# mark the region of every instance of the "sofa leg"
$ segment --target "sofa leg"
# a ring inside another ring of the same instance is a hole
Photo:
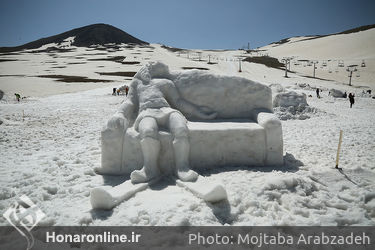
[[[131,173],[131,179],[132,183],[139,183],[146,182],[160,175],[160,171],[158,167],[158,159],[160,148],[160,142],[157,140],[150,137],[146,137],[140,141],[141,146],[143,155],[143,166],[141,170],[136,170]]]
[[[176,167],[176,171],[178,178],[182,180],[183,181],[194,181],[198,178],[198,174],[194,171],[190,169],[189,158],[190,145],[189,144],[188,138],[182,137],[184,138],[176,138],[173,142],[174,156]]]

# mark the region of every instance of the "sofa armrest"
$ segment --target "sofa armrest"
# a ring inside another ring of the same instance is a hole
[[[100,174],[116,174],[121,172],[122,166],[122,157],[123,151],[124,135],[127,129],[128,125],[128,120],[118,113],[116,113],[108,122],[102,129],[101,134],[101,152],[102,150],[101,159],[101,167],[95,169],[96,172]]]
[[[256,116],[257,123],[265,129],[266,141],[266,154],[265,165],[283,165],[283,144],[282,127],[281,122],[273,113],[265,112],[259,112]]]

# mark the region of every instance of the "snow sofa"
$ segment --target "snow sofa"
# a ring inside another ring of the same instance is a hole
[[[158,75],[157,78],[167,78],[174,82],[180,95],[186,100],[198,106],[204,106],[216,112],[218,116],[213,120],[197,120],[189,114],[184,114],[188,121],[190,148],[190,166],[194,169],[202,169],[215,168],[223,166],[265,166],[274,165],[279,166],[283,164],[283,142],[281,122],[272,112],[272,94],[270,88],[262,84],[238,77],[217,75],[198,70],[177,72],[170,72],[164,75]],[[102,154],[102,166],[95,170],[101,174],[121,175],[130,173],[134,170],[142,168],[143,160],[139,133],[131,126],[124,131],[109,128],[107,124],[101,132]],[[161,130],[158,135],[161,145],[158,166],[164,172],[172,171],[174,164],[174,159],[172,147],[172,137],[169,132]]]

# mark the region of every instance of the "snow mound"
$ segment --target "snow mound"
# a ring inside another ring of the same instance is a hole
[[[4,187],[3,186],[0,190],[0,200],[3,200],[8,199],[15,196],[16,194],[14,190],[10,188]]]
[[[273,101],[274,113],[278,116],[280,120],[286,120],[295,119],[304,120],[310,118],[312,114],[318,111],[314,108],[310,107],[307,103],[306,94],[302,93],[301,94],[293,91],[289,91],[287,92],[283,92],[276,95]]]
[[[296,192],[303,195],[308,195],[312,193],[313,192],[318,190],[317,186],[310,180],[306,178],[295,175],[285,176],[280,176],[276,175],[271,177],[266,180],[263,186],[263,190],[265,191],[276,190],[287,190],[291,192]]]
[[[273,84],[269,85],[269,86],[272,90],[272,91],[276,93],[280,93],[285,91],[285,88],[280,84],[275,84],[277,83]]]
[[[344,92],[340,91],[342,90],[335,89],[331,88],[333,89],[330,89],[330,93],[333,97],[338,98],[344,98]]]

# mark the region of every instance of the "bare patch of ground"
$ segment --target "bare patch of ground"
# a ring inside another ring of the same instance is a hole
[[[208,68],[198,67],[182,67],[182,69],[187,70],[195,69],[202,70],[210,70]]]
[[[98,74],[102,75],[117,76],[132,77],[138,72],[95,72]]]
[[[48,78],[52,78],[56,79],[55,81],[70,83],[75,82],[112,82],[112,80],[98,79],[92,79],[87,77],[79,76],[60,75],[39,75],[36,77]]]

